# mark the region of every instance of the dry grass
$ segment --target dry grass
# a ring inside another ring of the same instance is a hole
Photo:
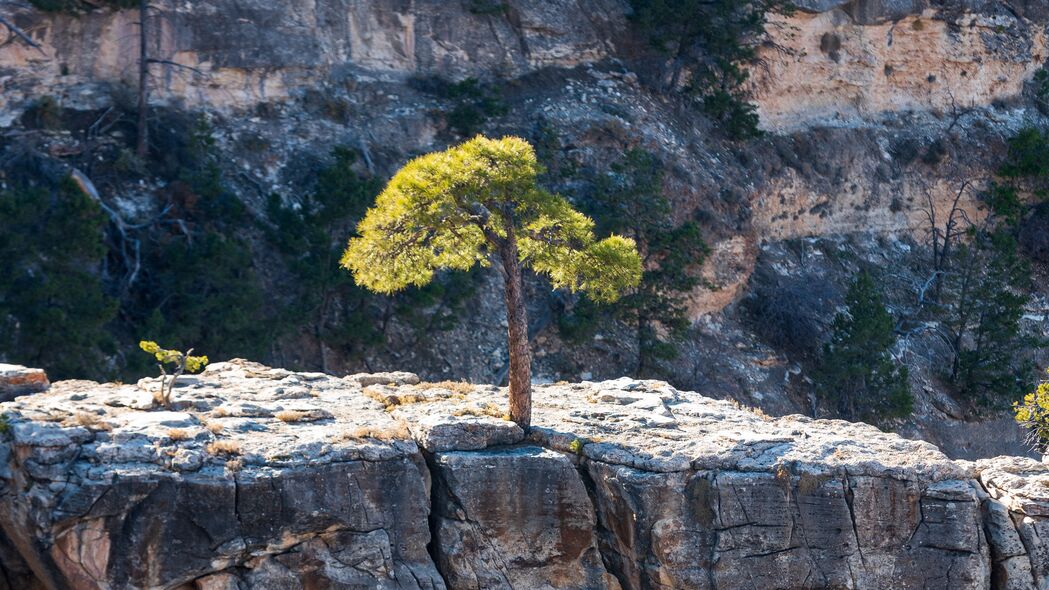
[[[77,412],[72,419],[72,423],[89,429],[93,431],[108,431],[112,430],[112,425],[104,421],[96,414],[88,412]],[[69,424],[68,420],[65,424]]]
[[[205,422],[204,427],[210,432],[215,435],[219,434],[223,431],[224,427],[221,423],[217,422]]]
[[[309,415],[306,412],[294,410],[282,410],[273,415],[277,418],[277,419],[286,423],[293,423],[301,421]]]
[[[243,469],[244,463],[241,458],[236,458],[228,460],[225,464],[225,469],[230,472],[238,472]]]
[[[425,390],[439,389],[448,391],[465,396],[475,391],[476,387],[472,384],[464,381],[443,381],[439,382],[425,382],[415,385],[415,388]]]
[[[231,440],[218,440],[211,443],[207,446],[207,452],[212,455],[221,455],[230,456],[239,455],[241,451],[239,443]]]
[[[176,428],[172,428],[167,431],[167,436],[170,440],[175,441],[181,441],[188,440],[192,438],[192,436],[190,432],[184,429]]]
[[[341,442],[349,440],[357,440],[369,438],[385,442],[390,442],[396,440],[405,440],[410,438],[410,433],[406,423],[403,421],[398,421],[393,425],[386,427],[364,426],[358,427],[354,429],[345,431],[333,437],[335,442]]]
[[[427,396],[416,394],[393,392],[381,386],[370,386],[363,389],[364,395],[382,404],[388,412],[401,405],[421,402],[431,400]]]
[[[461,408],[454,411],[453,415],[458,417],[467,416],[487,416],[507,420],[511,419],[509,414],[496,404],[489,402],[480,408],[472,407]]]
[[[220,418],[227,417],[230,415],[228,410],[224,407],[220,406],[211,411],[212,417]]]

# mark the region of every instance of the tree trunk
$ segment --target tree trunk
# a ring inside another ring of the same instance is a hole
[[[140,36],[139,75],[138,102],[138,114],[136,156],[144,161],[148,155],[148,89],[149,67],[147,44],[148,36],[147,22],[148,18],[148,0],[139,0]]]
[[[510,418],[525,430],[531,425],[531,382],[530,365],[531,357],[528,339],[527,312],[524,299],[522,274],[515,237],[510,233],[500,247],[500,255],[504,271],[507,314],[510,369],[509,370],[509,394]]]

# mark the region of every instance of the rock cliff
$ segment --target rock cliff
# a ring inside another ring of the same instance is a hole
[[[1046,123],[1032,94],[1032,76],[1045,64],[1048,12],[1041,1],[932,0],[802,0],[790,15],[773,15],[757,46],[759,60],[751,72],[752,96],[768,136],[748,142],[732,142],[662,77],[668,58],[654,51],[632,24],[627,0],[486,1],[398,0],[240,0],[154,1],[151,96],[157,111],[185,109],[206,115],[227,186],[262,228],[241,228],[268,299],[281,304],[295,278],[278,262],[278,247],[268,241],[267,199],[276,194],[293,209],[310,192],[314,164],[340,145],[361,154],[358,167],[381,181],[411,157],[460,140],[445,120],[454,103],[433,90],[433,82],[475,78],[498,95],[507,111],[480,125],[487,134],[519,134],[544,147],[550,188],[581,201],[632,146],[652,151],[665,166],[664,190],[680,220],[698,219],[711,252],[698,271],[707,280],[688,295],[688,312],[694,326],[664,373],[675,385],[714,397],[731,398],[776,414],[813,413],[809,367],[795,352],[760,335],[741,305],[763,277],[787,286],[803,271],[830,295],[797,303],[799,315],[815,315],[816,340],[824,336],[848,279],[861,266],[898,270],[887,298],[912,301],[932,218],[943,220],[956,195],[967,219],[983,218],[979,190],[1000,163],[1006,140],[1026,125]],[[39,153],[96,175],[102,200],[125,217],[128,226],[147,226],[163,215],[172,197],[164,181],[106,169],[129,138],[128,92],[136,85],[137,15],[132,11],[94,10],[75,15],[45,13],[15,1],[2,4],[4,13],[41,47],[34,48],[5,33],[0,45],[0,149]],[[323,326],[304,326],[273,343],[266,362],[338,373],[408,366],[428,377],[498,382],[507,369],[498,276],[489,273],[468,305],[478,318],[421,339],[389,330],[386,344],[350,354],[322,340]],[[937,443],[952,456],[971,458],[1023,451],[1020,432],[1006,416],[966,423],[935,368],[944,364],[932,335],[914,335],[900,345],[901,356],[917,358],[911,365],[917,412],[899,431]],[[537,377],[550,381],[630,375],[637,367],[637,335],[624,326],[607,327],[584,345],[563,339],[557,324],[566,302],[539,285],[532,311]],[[43,97],[89,121],[75,131],[32,128],[25,117]],[[1023,322],[1033,335],[1049,332],[1041,292]],[[342,310],[333,304],[322,321],[339,322]]]
[[[202,375],[181,379],[170,411],[153,407],[154,379],[128,385],[67,381],[0,406],[6,419],[0,454],[0,584],[7,588],[90,589],[160,588],[208,590],[318,588],[740,589],[749,588],[1045,588],[1049,581],[1049,466],[1010,456],[973,463],[951,461],[929,443],[906,440],[864,425],[791,416],[777,418],[653,381],[621,380],[540,386],[535,391],[535,426],[527,435],[501,415],[506,393],[498,388],[454,382],[427,383],[408,373],[362,374],[339,378],[316,373],[296,373],[239,360],[211,365]]]

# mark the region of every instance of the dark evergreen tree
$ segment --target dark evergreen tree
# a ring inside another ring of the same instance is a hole
[[[113,342],[106,328],[116,315],[116,302],[104,294],[101,276],[105,252],[103,241],[105,219],[100,207],[69,180],[56,187],[23,188],[0,191],[0,257],[4,262],[4,271],[0,276],[0,355],[12,362],[45,368],[52,379],[112,377],[113,368],[106,360],[105,352],[113,352]]]
[[[655,47],[671,57],[670,87],[677,88],[683,75],[689,74],[687,88],[699,101],[705,111],[721,123],[731,136],[738,139],[758,135],[758,116],[744,89],[748,74],[745,66],[756,59],[754,38],[763,32],[768,12],[774,10],[791,12],[791,4],[783,0],[630,0],[633,11],[632,19]]]
[[[953,354],[949,377],[965,397],[985,405],[995,405],[999,399],[1014,400],[1023,395],[1027,386],[1026,377],[1028,367],[1018,360],[1031,342],[1021,334],[1020,324],[1031,283],[1029,263],[1018,254],[1016,240],[1007,230],[995,231],[973,230],[970,241],[957,247],[953,263],[944,280],[943,323]]]
[[[675,358],[677,351],[675,341],[683,336],[690,324],[685,301],[686,295],[703,282],[695,273],[695,267],[703,263],[708,251],[697,224],[691,221],[675,225],[671,204],[663,193],[663,170],[661,162],[651,153],[639,148],[633,148],[627,152],[624,159],[611,167],[610,173],[599,177],[595,187],[594,197],[584,204],[584,211],[594,218],[599,232],[620,234],[634,239],[641,255],[644,269],[640,286],[624,295],[612,308],[617,316],[635,326],[639,348],[637,375],[646,376],[658,373],[659,362]],[[590,302],[584,301],[578,310],[576,320],[596,317],[599,313]]]
[[[852,283],[846,295],[846,311],[835,315],[831,340],[825,346],[820,365],[815,373],[817,393],[823,399],[836,405],[837,412],[846,419],[876,422],[884,419],[908,416],[914,406],[909,384],[907,367],[895,364],[890,352],[896,341],[893,318],[887,310],[874,280],[869,273],[863,272]]]
[[[295,279],[290,305],[286,310],[283,324],[287,328],[309,327],[320,346],[337,348],[352,355],[361,355],[366,347],[381,341],[381,335],[376,326],[378,312],[374,305],[375,297],[354,283],[352,277],[339,266],[346,235],[351,232],[382,187],[378,181],[355,171],[356,153],[348,148],[336,148],[332,154],[334,162],[318,171],[316,188],[296,207],[282,205],[277,195],[271,196],[267,211],[273,226],[269,239],[278,247]],[[325,355],[322,348],[319,369],[327,370]]]

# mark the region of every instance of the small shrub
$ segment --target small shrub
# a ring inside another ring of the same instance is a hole
[[[158,362],[158,366],[162,374],[160,391],[154,394],[154,400],[161,402],[166,408],[171,408],[171,396],[177,379],[186,371],[193,373],[202,370],[208,363],[208,356],[192,356],[193,348],[184,353],[173,350],[161,349],[156,342],[148,341],[140,341],[139,346],[143,351],[152,355]],[[174,371],[169,380],[164,364],[174,364]]]
[[[94,431],[107,431],[112,430],[112,426],[109,423],[105,422],[96,414],[88,412],[77,412],[74,417],[74,422],[79,425]]]
[[[230,456],[239,455],[241,451],[239,443],[232,440],[218,440],[209,444],[206,449],[209,454],[217,456]]]
[[[172,441],[183,441],[191,439],[192,437],[191,433],[187,429],[173,428],[167,431],[167,437]]]
[[[1031,447],[1043,453],[1049,445],[1049,381],[1042,381],[1033,393],[1028,393],[1021,402],[1014,403],[1014,412],[1016,421],[1028,431],[1028,442]]]
[[[8,435],[11,431],[11,426],[9,417],[5,414],[0,416],[0,435]]]
[[[569,445],[569,450],[574,453],[578,455],[582,455],[585,444],[584,441],[578,438],[574,438]]]
[[[235,473],[240,471],[243,469],[244,463],[243,459],[239,458],[235,458],[228,460],[225,464],[225,469],[230,472]]]
[[[301,421],[307,416],[307,412],[292,410],[284,410],[276,413],[274,416],[279,420],[286,423],[293,423]]]
[[[205,428],[210,432],[215,435],[219,434],[224,430],[224,426],[218,422],[205,422]]]

